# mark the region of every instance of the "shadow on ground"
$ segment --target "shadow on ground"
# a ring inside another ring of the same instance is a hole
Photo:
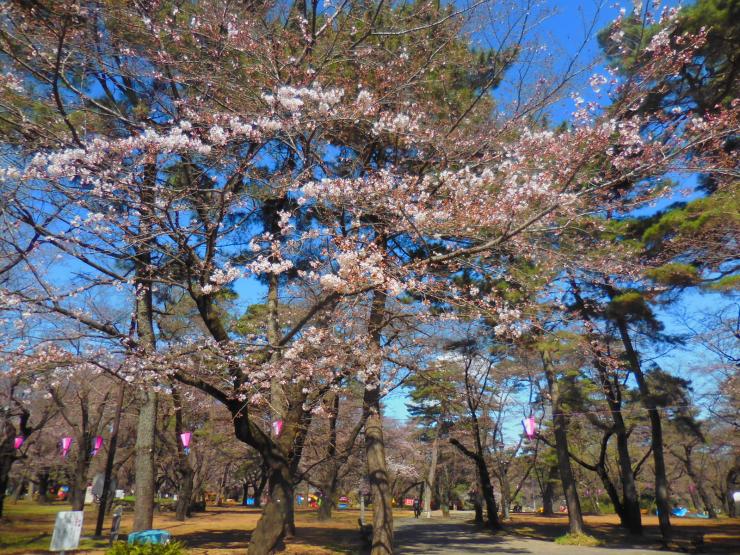
[[[286,541],[286,545],[320,547],[351,553],[361,553],[359,535],[356,530],[335,529],[330,531],[330,538],[327,538],[327,528],[304,526],[299,526],[296,537]],[[232,529],[228,530],[208,531],[196,531],[185,533],[175,533],[176,539],[186,544],[188,548],[201,550],[216,549],[222,550],[231,549],[245,552],[250,539],[250,533],[242,529]]]
[[[397,553],[402,554],[469,553],[494,551],[498,553],[509,554],[517,554],[534,553],[530,550],[505,545],[506,541],[505,537],[486,533],[481,531],[473,526],[462,523],[446,523],[438,522],[431,525],[422,521],[407,521],[399,519],[399,527],[395,535],[395,542],[399,547]]]

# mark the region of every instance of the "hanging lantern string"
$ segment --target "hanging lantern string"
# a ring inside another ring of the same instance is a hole
[[[620,413],[628,415],[631,415],[635,413],[650,412],[650,410],[663,411],[668,411],[676,409],[699,408],[696,404],[686,403],[688,404],[681,404],[658,407],[654,409],[650,409],[643,407],[631,407],[619,410],[605,409],[598,409],[586,411],[561,411],[556,414],[561,414],[566,417],[579,416],[585,416],[591,414],[596,414],[594,415]]]

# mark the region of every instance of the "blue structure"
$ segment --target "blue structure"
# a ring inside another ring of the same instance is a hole
[[[172,538],[171,533],[164,530],[151,529],[153,530],[146,530],[132,533],[128,535],[128,545],[141,544],[167,544]]]

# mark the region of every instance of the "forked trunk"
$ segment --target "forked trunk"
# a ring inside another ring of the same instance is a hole
[[[664,454],[663,435],[660,415],[655,402],[643,373],[637,353],[633,347],[626,321],[622,318],[618,318],[617,323],[630,366],[638,385],[643,406],[647,409],[651,427],[651,441],[655,473],[655,487],[656,503],[658,510],[659,524],[664,543],[671,539],[672,533],[670,519],[670,503],[666,468]]]
[[[292,476],[286,460],[281,457],[273,458],[268,455],[268,464],[270,469],[268,485],[269,499],[263,510],[261,518],[251,536],[248,549],[249,555],[269,555],[275,551],[284,536],[285,528],[290,518],[289,512],[292,508],[293,492]]]

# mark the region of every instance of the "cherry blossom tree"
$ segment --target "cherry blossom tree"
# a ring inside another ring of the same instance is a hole
[[[353,376],[362,381],[366,461],[373,502],[373,554],[392,553],[391,480],[384,447],[381,399],[394,372],[409,368],[408,322],[422,325],[437,318],[434,308],[456,306],[494,322],[496,334],[517,336],[526,324],[521,311],[495,289],[456,284],[453,277],[465,269],[500,275],[511,252],[534,258],[585,213],[606,213],[628,197],[637,205],[661,194],[654,177],[670,173],[704,171],[729,162],[715,153],[737,126],[734,104],[707,113],[665,117],[660,141],[644,131],[645,116],[632,109],[652,91],[652,84],[681,70],[706,39],[703,32],[668,41],[659,33],[644,47],[650,58],[628,79],[615,74],[593,76],[592,85],[608,88],[608,108],[577,97],[573,125],[552,132],[538,116],[562,96],[577,69],[573,65],[559,75],[538,75],[534,85],[512,78],[516,101],[495,103],[491,92],[505,80],[507,70],[535,46],[527,41],[536,6],[483,2],[464,7],[416,2],[403,7],[376,3],[296,3],[290,10],[269,2],[255,7],[214,0],[194,3],[8,3],[2,21],[4,125],[9,158],[2,172],[4,266],[22,266],[25,274],[19,283],[1,286],[2,307],[25,306],[44,318],[74,322],[93,346],[103,345],[126,361],[126,378],[144,386],[137,435],[137,529],[151,527],[158,394],[171,379],[200,390],[227,407],[238,439],[259,451],[268,469],[270,502],[250,540],[250,553],[269,553],[282,537],[294,533],[292,498],[303,446],[315,410]],[[228,290],[260,281],[267,286],[264,325],[247,335],[235,333],[226,300]],[[199,326],[180,337],[163,333],[163,308],[181,303],[198,315]],[[465,25],[479,24],[499,39],[479,57]],[[496,522],[496,506],[489,503],[489,519]],[[614,41],[619,40],[620,19],[613,26]]]

